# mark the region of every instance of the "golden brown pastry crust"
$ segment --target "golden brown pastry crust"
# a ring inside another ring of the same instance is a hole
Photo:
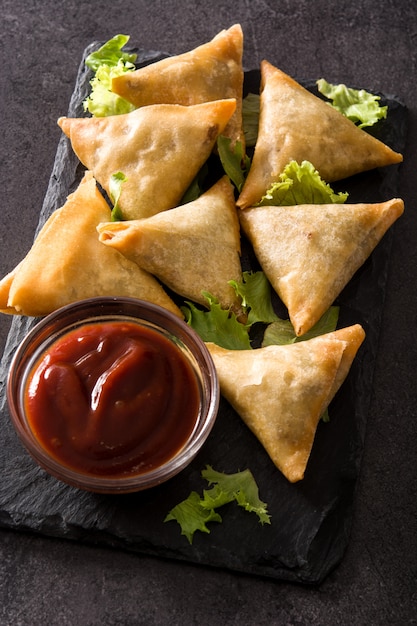
[[[2,301],[8,307],[2,312],[35,316],[42,316],[74,301],[97,296],[126,296],[140,298],[162,306],[181,317],[181,312],[154,277],[138,267],[118,252],[100,244],[96,229],[99,222],[110,218],[110,209],[98,190],[91,172],[87,172],[76,191],[69,196],[63,207],[55,211],[40,231],[30,251],[12,274],[12,281],[7,275],[1,282]]]
[[[163,104],[144,107],[127,114],[98,118],[59,118],[58,123],[62,130],[70,139],[74,151],[80,160],[94,175],[99,184],[110,194],[110,181],[113,174],[121,172],[128,178],[123,184],[119,203],[124,219],[137,219],[149,216],[178,205],[188,187],[210,155],[217,138],[223,130],[236,108],[236,100],[230,99],[189,106]]]
[[[207,343],[218,373],[222,393],[265,448],[272,461],[290,482],[296,482],[303,478],[313,444],[318,423],[322,415],[345,379],[358,350],[366,335],[359,324],[343,329],[302,342],[281,346],[273,346],[252,350],[226,350],[212,343]]]
[[[279,181],[279,176],[290,161],[294,160],[300,163],[305,160],[311,162],[325,181],[330,182],[345,178],[366,170],[401,162],[402,156],[360,128],[333,107],[310,92],[293,79],[265,60],[261,65],[261,84],[259,130],[253,158],[249,173],[237,203],[243,209],[257,204],[273,182]]]
[[[16,275],[19,268],[22,263],[22,260],[18,265],[0,280],[0,313],[11,314],[16,314],[16,308],[8,306],[10,288]]]
[[[179,104],[187,106],[209,101],[236,98],[236,110],[222,133],[234,142],[237,140],[244,141],[242,126],[242,98],[244,74],[242,65],[243,49],[243,33],[240,25],[236,24],[226,30],[222,30],[210,41],[188,52],[161,60],[132,72],[128,72],[112,80],[112,91],[139,107],[155,104]]]
[[[405,203],[400,199],[394,199],[382,203],[340,204],[257,207],[240,211],[239,216],[242,228],[250,240],[260,264],[274,289],[286,306],[296,334],[302,335],[314,325],[333,303],[338,295],[375,248],[387,230],[403,212]]]
[[[241,303],[234,290],[228,283],[230,280],[241,281],[242,275],[240,260],[240,230],[234,198],[233,188],[227,176],[225,176],[195,201],[141,220],[105,223],[98,225],[99,239],[105,244],[117,250],[146,270],[156,276],[172,290],[184,297],[207,306],[208,302],[201,292],[207,291],[217,298],[223,308],[231,308],[238,314],[241,310]]]

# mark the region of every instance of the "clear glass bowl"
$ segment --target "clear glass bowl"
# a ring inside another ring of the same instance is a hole
[[[38,464],[50,474],[56,478],[78,488],[101,493],[125,493],[139,491],[158,485],[176,475],[192,461],[206,440],[214,424],[217,415],[220,395],[218,379],[212,359],[203,341],[186,323],[170,312],[158,306],[132,298],[114,297],[104,297],[85,300],[63,307],[41,320],[28,334],[17,349],[10,367],[7,384],[7,397],[13,424],[24,446]],[[195,426],[187,441],[173,458],[145,472],[118,477],[91,475],[63,465],[46,450],[33,433],[27,418],[25,406],[26,383],[33,367],[54,342],[73,330],[90,323],[115,321],[131,322],[157,331],[170,340],[186,358],[194,371],[199,388],[200,406]]]

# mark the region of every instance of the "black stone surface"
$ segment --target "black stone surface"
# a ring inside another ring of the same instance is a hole
[[[55,119],[67,111],[83,49],[93,40],[105,40],[117,32],[131,33],[133,42],[145,49],[162,49],[172,53],[182,52],[209,39],[221,29],[239,21],[245,33],[245,67],[255,67],[264,57],[299,79],[324,76],[328,81],[347,83],[398,96],[408,108],[408,137],[404,162],[399,171],[399,195],[405,199],[406,213],[392,231],[392,247],[378,353],[369,410],[360,478],[354,497],[353,524],[346,553],[340,564],[317,589],[210,568],[129,553],[100,524],[113,508],[103,506],[103,518],[92,515],[90,529],[85,530],[85,515],[80,529],[66,488],[55,493],[57,517],[39,527],[16,514],[11,524],[27,526],[31,533],[2,531],[0,535],[0,624],[52,624],[400,624],[416,622],[416,399],[415,376],[416,354],[415,219],[416,97],[416,6],[410,2],[297,2],[210,3],[186,2],[174,8],[167,2],[82,3],[68,2],[59,8],[51,2],[5,2],[0,30],[0,48],[2,52],[1,96],[3,211],[1,226],[1,275],[13,267],[27,251],[34,234],[61,133]],[[75,536],[83,542],[38,537],[36,531],[47,534],[64,525],[67,536]],[[66,526],[59,512],[65,501],[76,523]],[[119,516],[130,519],[136,500],[128,497]],[[116,549],[84,544],[100,540],[116,544]],[[39,498],[49,501],[51,494],[47,479]],[[10,503],[23,502],[25,493],[9,494]],[[1,335],[4,346],[9,324],[1,319]],[[120,522],[112,518],[112,529],[120,536]],[[18,453],[13,460],[15,467],[25,467]],[[2,484],[10,478],[3,469]]]

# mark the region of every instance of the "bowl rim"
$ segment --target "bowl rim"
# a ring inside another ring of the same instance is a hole
[[[21,442],[37,464],[52,476],[74,487],[99,493],[126,493],[140,491],[156,486],[168,480],[183,470],[195,457],[207,439],[217,418],[220,399],[220,386],[215,366],[210,353],[202,338],[181,318],[165,308],[145,300],[124,296],[104,296],[80,300],[63,306],[42,318],[31,329],[18,346],[12,358],[7,378],[6,394],[11,421]],[[19,397],[21,387],[27,367],[27,350],[35,344],[39,354],[55,341],[55,333],[47,333],[57,324],[62,337],[66,329],[70,330],[93,321],[107,321],[116,317],[137,321],[150,322],[152,326],[179,338],[193,358],[193,369],[198,368],[197,376],[200,380],[202,394],[207,401],[202,408],[199,420],[190,437],[176,455],[162,464],[144,473],[121,478],[104,477],[86,474],[61,464],[49,455],[25,422]],[[121,311],[122,307],[127,307],[131,314]],[[95,313],[84,314],[91,309],[97,309]]]

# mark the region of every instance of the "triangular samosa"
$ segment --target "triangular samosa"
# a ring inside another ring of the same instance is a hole
[[[112,91],[139,107],[154,104],[171,104],[192,105],[204,102],[229,98],[236,98],[236,110],[223,132],[225,136],[230,137],[232,141],[243,140],[242,121],[242,110],[243,72],[242,62],[243,50],[243,35],[241,26],[236,24],[228,29],[220,32],[210,41],[188,52],[166,58],[131,72],[127,72],[112,79]]]
[[[135,297],[158,304],[181,317],[181,312],[155,278],[127,259],[120,253],[100,243],[96,229],[99,222],[110,219],[110,209],[97,187],[91,172],[87,172],[75,192],[69,195],[64,205],[53,213],[41,229],[30,251],[17,267],[0,282],[0,303],[2,312],[35,316],[42,316],[72,302],[87,298],[101,296],[122,296]]]
[[[256,207],[240,211],[239,215],[242,228],[252,243],[257,258],[272,286],[288,309],[289,316],[297,335],[302,335],[310,329],[327,310],[358,269],[366,260],[388,229],[403,212],[405,203],[400,199],[394,199],[385,202],[370,204],[334,204]]]
[[[163,104],[143,107],[127,114],[98,118],[59,118],[58,123],[65,134],[69,137],[74,151],[82,163],[91,171],[98,182],[110,196],[111,175],[122,172],[126,178],[121,190],[119,206],[124,219],[137,219],[149,216],[178,205],[190,184],[210,155],[218,137],[223,131],[236,107],[234,98],[190,106]]]
[[[252,350],[227,350],[212,343],[207,343],[219,377],[221,392],[262,444],[273,462],[291,483],[303,479],[319,420],[345,379],[358,350],[366,334],[358,324],[304,341],[281,346],[274,345]]]
[[[242,209],[257,204],[273,182],[277,182],[286,165],[293,160],[299,163],[305,160],[312,163],[324,181],[329,182],[343,179],[366,170],[401,162],[402,156],[355,124],[331,105],[310,92],[292,78],[266,61],[261,63],[261,81],[259,130],[251,167],[237,203]]]
[[[100,241],[116,249],[138,265],[156,276],[169,288],[184,297],[207,306],[208,302],[201,291],[207,291],[218,299],[223,308],[232,308],[237,314],[240,310],[240,300],[232,287],[227,282],[231,280],[240,281],[242,276],[240,260],[240,232],[232,185],[227,176],[225,176],[197,199],[186,204],[144,219],[100,224],[98,228]]]

